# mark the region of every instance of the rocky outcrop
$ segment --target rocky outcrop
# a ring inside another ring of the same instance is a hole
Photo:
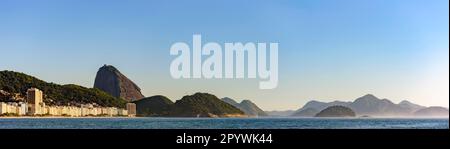
[[[141,89],[133,82],[124,75],[117,69],[114,67],[110,65],[105,65],[99,69],[96,76],[95,80],[94,87],[106,92],[115,97],[119,97],[124,99],[127,101],[133,101],[138,100],[144,98],[144,97],[141,92]]]

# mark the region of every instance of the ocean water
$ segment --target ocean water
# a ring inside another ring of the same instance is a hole
[[[449,118],[438,119],[396,118],[142,118],[137,118],[0,118],[0,129],[449,129]]]

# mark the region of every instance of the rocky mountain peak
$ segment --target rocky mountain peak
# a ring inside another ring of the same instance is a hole
[[[94,88],[97,88],[106,92],[113,96],[122,98],[126,100],[127,101],[132,101],[144,98],[144,97],[141,92],[141,90],[134,82],[129,79],[118,70],[118,69],[111,65],[107,65],[105,64],[104,66],[100,67],[98,71],[95,79]]]

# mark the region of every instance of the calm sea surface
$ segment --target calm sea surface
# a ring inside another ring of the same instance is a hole
[[[449,129],[449,118],[439,119],[409,119],[387,118],[0,118],[0,129],[55,129],[131,129],[380,129],[378,128],[387,129]]]

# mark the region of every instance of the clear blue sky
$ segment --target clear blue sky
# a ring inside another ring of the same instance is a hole
[[[266,110],[275,110],[296,109],[311,99],[327,101],[336,100],[351,100],[368,93],[397,102],[405,99],[420,104],[429,106],[436,105],[449,107],[449,0],[283,0],[279,1],[245,0],[208,1],[204,0],[185,1],[179,0],[39,0],[0,0],[0,70],[13,70],[33,75],[44,80],[61,84],[73,83],[92,88],[97,69],[104,64],[110,64],[115,66],[140,86],[146,96],[161,94],[175,100],[198,91],[213,93],[220,97],[227,96],[238,99],[251,99]],[[170,77],[169,66],[174,57],[169,55],[169,47],[177,41],[191,42],[193,34],[201,34],[204,42],[212,41],[220,43],[229,42],[279,42],[279,81],[278,88],[271,90],[258,90],[258,80],[175,80]]]

